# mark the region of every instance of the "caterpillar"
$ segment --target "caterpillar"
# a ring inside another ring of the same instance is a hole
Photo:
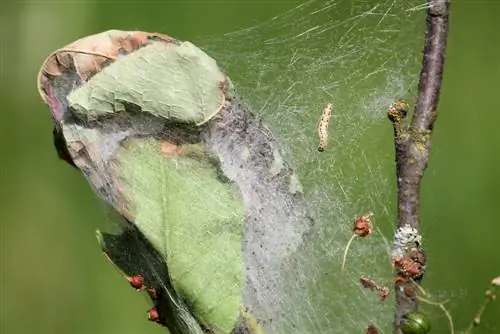
[[[333,109],[333,105],[329,102],[326,107],[324,109],[319,122],[318,125],[319,146],[318,149],[319,152],[323,152],[325,149],[327,145],[328,139],[328,127],[331,116],[331,114]]]

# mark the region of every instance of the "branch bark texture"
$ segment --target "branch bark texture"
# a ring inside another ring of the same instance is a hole
[[[396,165],[398,200],[398,231],[404,228],[419,232],[420,185],[423,174],[427,166],[431,141],[431,137],[437,115],[437,108],[444,65],[449,22],[449,0],[428,0],[427,23],[423,61],[418,90],[418,99],[412,120],[409,128],[405,128],[403,122],[406,112],[405,108],[396,106],[389,111],[389,117],[393,123],[396,160]],[[419,239],[402,258],[394,259],[396,269],[396,307],[394,332],[398,334],[402,333],[401,326],[405,313],[418,309],[418,289],[409,287],[415,282],[419,283],[424,274],[426,262],[425,256]],[[397,232],[395,238],[398,238]]]

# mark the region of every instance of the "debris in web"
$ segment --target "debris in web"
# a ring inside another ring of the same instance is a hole
[[[360,279],[360,283],[361,283],[363,287],[368,288],[374,291],[378,292],[381,301],[385,301],[387,298],[389,294],[389,288],[381,286],[382,285],[377,284],[374,280],[369,277],[363,275]]]
[[[364,238],[368,236],[372,233],[373,229],[373,223],[371,218],[373,215],[373,213],[369,213],[355,218],[352,229],[353,234],[349,240],[345,248],[342,261],[341,268],[341,272],[344,272],[347,256],[350,246],[353,240],[357,238]]]
[[[379,332],[377,328],[373,325],[369,325],[367,328],[365,333],[368,334],[378,334]]]

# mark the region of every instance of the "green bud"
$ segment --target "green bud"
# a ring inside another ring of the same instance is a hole
[[[403,334],[425,334],[430,333],[431,326],[430,325],[430,321],[426,314],[418,311],[407,312],[403,317],[403,322],[401,327]]]

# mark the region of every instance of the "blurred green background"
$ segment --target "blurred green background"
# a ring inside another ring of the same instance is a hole
[[[77,38],[112,28],[163,32],[185,40],[199,40],[204,36],[215,36],[256,24],[297,5],[302,1],[175,1],[154,2],[96,1],[57,1],[2,3],[0,18],[1,50],[1,84],[0,96],[2,101],[0,143],[3,154],[0,176],[1,258],[0,333],[161,333],[160,329],[146,321],[147,301],[132,290],[128,285],[102,257],[95,238],[95,229],[103,226],[105,214],[102,206],[80,174],[57,159],[52,145],[50,113],[37,94],[35,84],[38,69],[47,54]],[[456,1],[452,9],[452,23],[439,117],[434,137],[431,157],[422,191],[422,220],[430,263],[424,287],[452,298],[451,310],[459,328],[463,328],[474,315],[492,278],[500,275],[500,221],[496,210],[500,202],[500,136],[497,129],[500,119],[498,100],[500,85],[500,1]],[[500,301],[487,311],[477,333],[500,333]],[[446,321],[439,313],[435,333],[446,333]]]

